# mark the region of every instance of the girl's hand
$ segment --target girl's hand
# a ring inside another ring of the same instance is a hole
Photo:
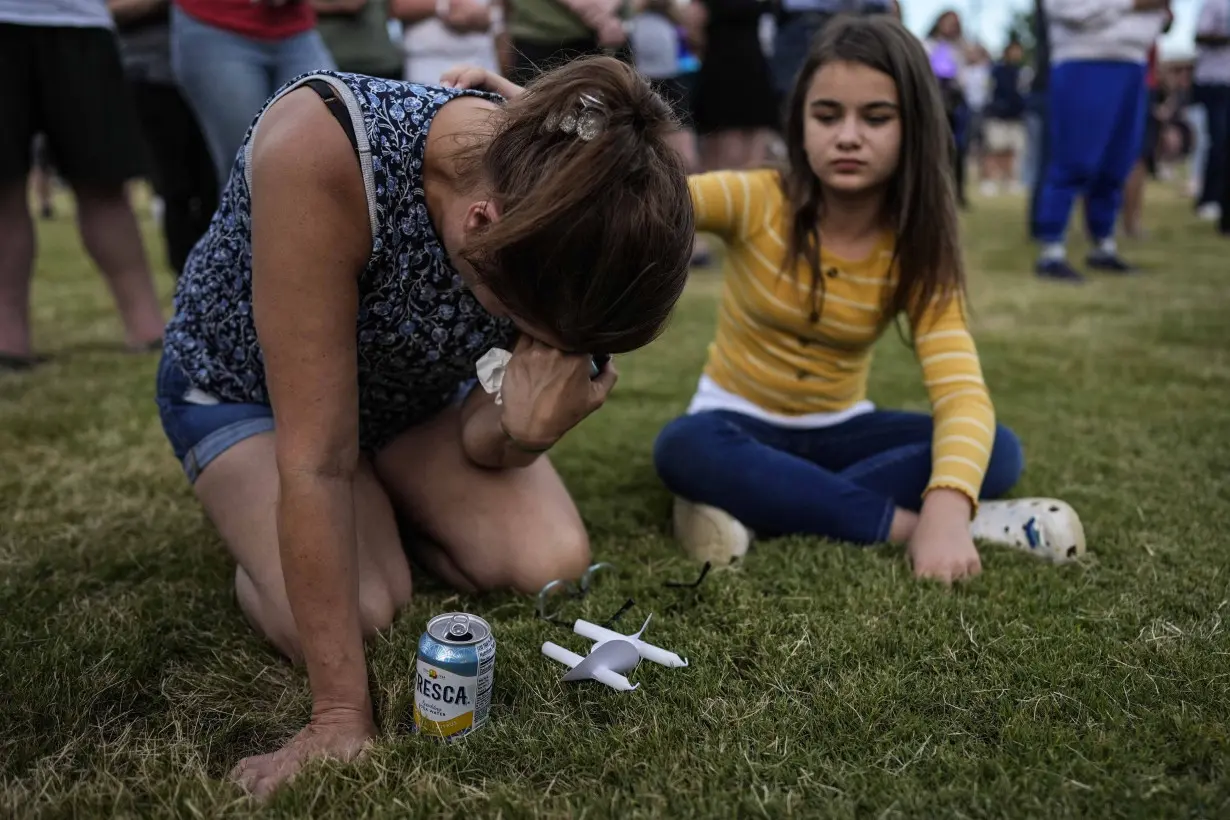
[[[521,95],[524,90],[507,79],[482,67],[466,64],[459,64],[446,71],[441,77],[439,83],[444,87],[488,91],[499,95],[507,99],[513,99]]]
[[[937,580],[947,584],[981,574],[981,561],[970,530],[971,502],[962,494],[954,490],[938,489],[928,493],[916,528],[907,545],[907,554],[917,578]]]
[[[617,372],[610,361],[596,378],[590,378],[591,356],[580,354],[566,354],[527,335],[522,335],[507,366],[502,384],[503,407],[501,420],[505,433],[521,446],[538,450],[546,450],[552,446],[567,432],[604,403],[617,378]]]

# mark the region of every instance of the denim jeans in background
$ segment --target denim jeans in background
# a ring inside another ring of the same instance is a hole
[[[279,40],[259,40],[230,32],[199,21],[173,6],[171,22],[172,65],[181,90],[193,109],[207,142],[217,170],[220,187],[225,186],[240,147],[249,127],[262,106],[282,85],[303,74],[322,69],[333,70],[336,65],[319,34],[314,30]]]
[[[1230,85],[1197,85],[1194,90],[1194,100],[1205,108],[1208,140],[1207,157],[1202,176],[1203,188],[1198,201],[1198,205],[1216,204],[1220,201],[1227,174],[1230,173]]]
[[[724,510],[760,536],[812,534],[866,545],[886,541],[896,507],[918,511],[932,471],[933,420],[928,414],[897,411],[872,411],[830,427],[802,429],[786,428],[729,411],[707,411],[676,418],[661,431],[654,446],[654,466],[666,487],[678,497]],[[1010,429],[998,425],[981,495],[992,499],[1006,494],[1018,481],[1024,465],[1021,443]]]

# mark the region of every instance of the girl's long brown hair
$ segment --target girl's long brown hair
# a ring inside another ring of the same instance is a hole
[[[830,22],[811,48],[791,90],[785,133],[788,166],[780,176],[790,215],[789,236],[783,270],[796,277],[798,257],[805,258],[811,275],[812,321],[818,321],[825,287],[820,268],[819,220],[824,205],[819,181],[809,165],[804,143],[807,92],[816,73],[824,65],[835,62],[859,63],[891,76],[898,90],[902,135],[898,168],[889,183],[884,214],[894,233],[893,261],[898,273],[896,287],[890,290],[882,310],[885,323],[905,312],[917,329],[934,302],[963,296],[965,280],[950,156],[953,145],[939,89],[922,43],[890,15],[864,17],[840,17]]]

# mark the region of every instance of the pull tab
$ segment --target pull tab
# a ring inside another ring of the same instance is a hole
[[[456,615],[451,620],[447,632],[448,637],[452,640],[459,641],[469,639],[471,636],[469,617],[465,615]]]

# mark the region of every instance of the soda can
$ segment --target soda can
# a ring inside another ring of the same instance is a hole
[[[416,661],[416,686],[414,716],[416,732],[445,741],[455,741],[480,728],[488,719],[492,692],[496,646],[490,625],[483,618],[456,611],[431,618],[419,642]]]

